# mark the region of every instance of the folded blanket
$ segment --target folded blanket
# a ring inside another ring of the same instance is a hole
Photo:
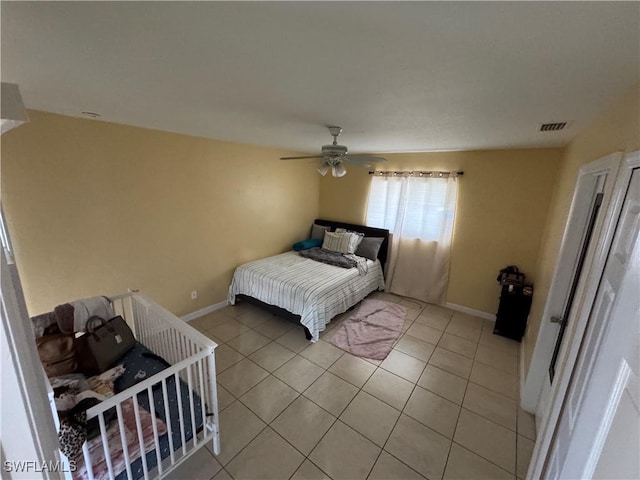
[[[341,253],[319,248],[311,248],[311,249],[300,251],[299,255],[313,260],[343,268],[352,268],[356,267],[357,263],[355,260],[347,258]]]
[[[153,425],[155,423],[159,438],[168,431],[165,422],[151,414],[141,406],[139,406],[140,422],[142,437],[142,445],[139,439],[134,408],[133,399],[128,399],[121,403],[123,418],[124,435],[129,458],[129,465],[141,456],[155,449]],[[124,447],[118,421],[113,421],[107,428],[106,434],[109,447],[110,458],[115,477],[126,470],[127,465],[124,454]],[[97,436],[87,442],[92,462],[93,475],[95,480],[106,480],[110,478],[101,436]],[[85,480],[89,477],[83,455],[80,454],[74,458],[77,468],[72,474],[74,480]]]
[[[345,254],[321,248],[312,248],[307,250],[299,251],[299,255],[319,262],[343,268],[357,268],[360,276],[366,275],[368,271],[367,259],[353,254]]]
[[[38,315],[31,318],[33,327],[34,329],[35,337],[38,338],[48,334],[52,334],[59,333],[59,327],[57,327],[57,318],[54,312],[49,312],[42,314]]]
[[[113,384],[125,371],[125,366],[119,365],[100,375],[86,379],[82,374],[73,374],[50,378],[51,385],[54,390],[54,399],[60,422],[58,437],[62,453],[70,458],[81,455],[82,445],[88,439],[92,439],[100,433],[98,419],[94,418],[87,422],[86,417],[86,410],[98,403],[113,395]],[[112,409],[105,414],[105,422],[115,414]]]
[[[358,256],[354,254],[343,254],[346,258],[354,261],[359,272],[360,277],[368,273],[368,268],[367,259],[364,257]]]
[[[293,250],[298,251],[307,250],[315,247],[319,247],[323,244],[323,240],[319,238],[311,238],[296,243],[292,246]]]
[[[115,313],[107,297],[97,296],[56,306],[54,311],[60,331],[64,333],[70,333],[84,331],[86,321],[92,316],[98,316],[107,320],[115,317]]]

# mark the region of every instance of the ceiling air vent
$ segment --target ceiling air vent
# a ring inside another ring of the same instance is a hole
[[[563,130],[568,124],[568,122],[557,122],[555,123],[547,123],[539,124],[538,129],[538,131],[546,132],[551,131],[556,131]]]

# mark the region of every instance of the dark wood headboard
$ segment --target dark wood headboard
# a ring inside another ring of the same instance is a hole
[[[365,226],[322,219],[316,219],[313,223],[323,226],[331,226],[331,231],[335,231],[336,228],[343,228],[357,232],[362,233],[367,237],[383,237],[384,240],[378,253],[378,258],[384,270],[386,265],[389,245],[389,236],[390,238],[389,230]]]

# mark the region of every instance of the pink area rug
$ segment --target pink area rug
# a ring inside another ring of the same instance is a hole
[[[395,342],[402,333],[406,312],[404,307],[394,303],[378,300],[364,299],[356,313],[351,316],[335,328],[328,340],[332,344],[356,356],[379,360],[384,360],[392,349]]]

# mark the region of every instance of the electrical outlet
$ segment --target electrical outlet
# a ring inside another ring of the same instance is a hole
[[[195,290],[191,292],[191,299],[193,300],[197,299],[198,295],[198,294],[197,290]]]

